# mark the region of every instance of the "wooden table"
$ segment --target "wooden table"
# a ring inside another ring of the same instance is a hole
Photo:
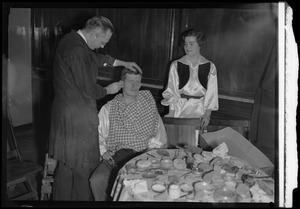
[[[274,181],[271,177],[267,177],[265,173],[258,168],[254,168],[246,162],[233,156],[217,156],[211,152],[193,153],[188,150],[183,148],[177,149],[154,149],[140,155],[127,162],[120,170],[114,184],[111,194],[113,201],[163,201],[198,202],[274,202]],[[181,188],[178,199],[170,197],[170,185],[176,184]],[[193,167],[201,167],[198,172],[187,167],[186,160],[188,156],[194,160]],[[139,167],[139,162],[151,161],[151,165],[146,167]],[[152,191],[155,187],[160,188],[162,184],[166,188],[164,192]],[[165,158],[171,160],[172,164],[168,166],[162,163]]]

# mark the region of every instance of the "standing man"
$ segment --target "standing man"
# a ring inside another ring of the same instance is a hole
[[[89,177],[99,162],[100,155],[99,151],[98,130],[98,115],[96,100],[101,98],[109,94],[114,94],[118,92],[122,86],[122,82],[116,82],[104,87],[97,84],[98,67],[113,66],[123,66],[134,71],[141,70],[137,64],[133,62],[127,62],[116,59],[108,55],[100,55],[93,51],[98,48],[103,48],[109,41],[114,31],[114,28],[110,20],[104,16],[90,18],[82,29],[77,31],[73,30],[62,38],[57,48],[54,63],[54,85],[55,97],[53,102],[50,134],[49,151],[50,156],[58,161],[58,165],[56,169],[53,192],[53,200],[82,201],[88,201],[93,199],[89,185]]]

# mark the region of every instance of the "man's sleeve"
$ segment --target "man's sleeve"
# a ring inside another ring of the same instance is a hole
[[[95,79],[94,76],[95,76],[90,70],[92,64],[88,61],[90,60],[86,51],[80,47],[76,47],[71,51],[69,55],[72,74],[74,81],[75,85],[79,87],[83,92],[86,95],[94,99],[99,99],[103,97],[107,94],[107,90],[103,87],[95,83]]]
[[[109,55],[105,54],[105,55],[97,53],[97,55],[96,53],[98,67],[113,67],[113,64],[115,60],[115,58],[114,58]]]

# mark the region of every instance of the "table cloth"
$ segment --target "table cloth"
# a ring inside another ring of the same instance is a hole
[[[225,143],[222,143],[211,152],[204,151],[199,148],[190,149],[178,147],[177,149],[153,149],[134,158],[128,162],[121,168],[115,181],[111,193],[114,201],[159,201],[202,202],[266,202],[264,203],[274,202],[274,180],[263,171],[251,165],[245,161],[234,156],[227,155],[228,149]]]

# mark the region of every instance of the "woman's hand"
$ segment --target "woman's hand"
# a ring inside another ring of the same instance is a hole
[[[201,121],[201,125],[202,129],[208,126],[208,125],[210,121],[210,117],[204,117],[204,116],[200,119]]]
[[[210,121],[210,119],[211,111],[209,111],[207,110],[204,115],[200,118],[201,125],[201,129],[205,129],[208,125]]]

